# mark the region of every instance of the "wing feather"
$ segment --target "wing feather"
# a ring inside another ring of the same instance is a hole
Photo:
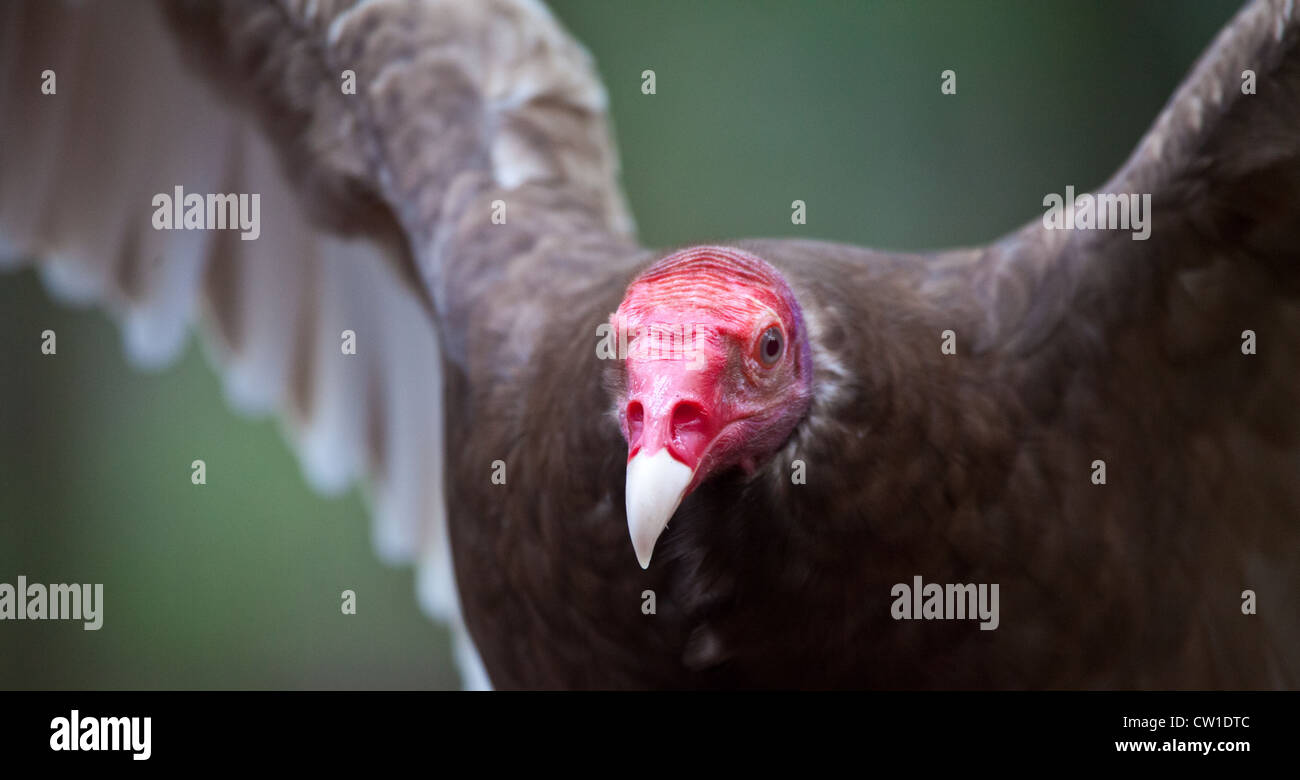
[[[342,236],[319,227],[267,134],[187,69],[154,5],[139,2],[74,4],[10,2],[0,14],[0,61],[0,234],[6,268],[20,268],[35,260],[50,291],[69,301],[102,304],[122,326],[126,351],[134,365],[164,367],[183,350],[192,326],[203,325],[205,351],[219,370],[231,405],[249,414],[283,412],[285,434],[300,456],[304,474],[315,488],[333,494],[366,481],[375,543],[383,559],[440,567],[440,571],[421,575],[421,602],[435,616],[451,623],[469,685],[487,684],[461,622],[446,536],[442,473],[441,360],[435,327],[423,295],[402,272],[404,244],[382,231]],[[189,193],[259,193],[262,235],[249,242],[228,231],[154,230],[152,197],[181,185]],[[40,73],[46,66],[57,73],[57,94],[41,95]],[[356,355],[342,354],[342,331],[356,332]]]

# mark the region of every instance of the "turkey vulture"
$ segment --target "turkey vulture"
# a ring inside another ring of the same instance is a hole
[[[849,687],[953,688],[1295,687],[1300,672],[1300,194],[1300,27],[1293,0],[1254,0],[1218,36],[1118,173],[1095,193],[1048,196],[1043,214],[986,247],[907,255],[805,240],[754,240],[654,250],[639,245],[618,185],[603,90],[585,53],[535,0],[180,1],[143,4],[8,2],[0,60],[0,262],[15,266],[37,257],[49,286],[67,296],[101,301],[119,316],[133,358],[158,365],[176,354],[198,303],[234,403],[248,410],[281,410],[313,484],[333,491],[363,476],[371,484],[376,544],[386,559],[419,561],[422,603],[454,627],[469,685],[512,688]],[[380,348],[340,355],[340,332],[363,328]],[[45,99],[30,77],[46,68],[59,74],[58,100]]]

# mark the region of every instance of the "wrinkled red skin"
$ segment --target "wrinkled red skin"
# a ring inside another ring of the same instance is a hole
[[[663,448],[696,472],[687,494],[713,475],[737,465],[750,473],[786,439],[806,413],[811,399],[811,358],[802,314],[784,277],[757,257],[733,248],[705,246],[681,250],[658,261],[630,284],[621,305],[611,320],[616,331],[627,332],[626,381],[624,395],[617,400],[622,431],[629,448],[629,460],[639,452],[651,454]],[[762,334],[774,324],[782,330],[784,346],[779,358],[769,366],[759,358]]]

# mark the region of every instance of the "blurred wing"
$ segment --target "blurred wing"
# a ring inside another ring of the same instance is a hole
[[[15,268],[35,257],[50,288],[64,299],[103,303],[122,323],[128,354],[140,366],[164,365],[180,352],[198,304],[231,403],[247,411],[282,410],[311,484],[333,494],[366,474],[372,489],[375,543],[386,559],[421,561],[421,600],[434,615],[453,623],[471,687],[487,681],[461,625],[443,507],[442,359],[429,304],[448,245],[442,226],[461,217],[443,204],[488,186],[548,196],[598,229],[628,232],[603,116],[604,95],[586,57],[540,5],[523,0],[451,5],[437,2],[275,3],[232,1],[223,3],[118,3],[10,2],[0,14],[0,265]],[[242,241],[239,230],[157,230],[154,197],[179,188],[188,194],[255,193],[260,201],[260,236]],[[356,355],[341,350],[345,329],[356,334]],[[354,75],[355,95],[343,87]]]
[[[138,366],[162,366],[180,353],[199,303],[214,361],[223,374],[226,393],[234,407],[253,414],[281,409],[308,480],[319,490],[336,495],[362,475],[368,475],[376,545],[385,559],[425,562],[425,601],[435,615],[456,625],[459,619],[442,503],[442,439],[440,359],[432,320],[420,300],[392,269],[397,244],[388,236],[349,239],[313,230],[268,144],[243,118],[220,103],[207,86],[187,74],[153,7],[137,2],[68,8],[59,3],[8,4],[5,9],[0,131],[0,228],[11,264],[39,257],[42,275],[60,298],[101,302],[116,315],[124,330],[127,353]],[[241,241],[238,231],[154,230],[152,198],[180,185],[188,193],[257,193],[260,203],[260,237]],[[42,69],[56,73],[56,94],[44,96],[39,88]],[[344,330],[356,333],[356,355],[342,354]]]

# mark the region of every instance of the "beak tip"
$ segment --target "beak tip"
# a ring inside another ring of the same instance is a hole
[[[660,533],[646,534],[637,534],[634,529],[632,538],[635,555],[640,566],[643,570],[647,570],[652,559],[657,539]]]
[[[628,463],[626,508],[629,528],[638,562],[643,570],[648,569],[657,540],[677,508],[693,476],[693,470],[672,457],[665,448],[650,456],[639,453]]]

